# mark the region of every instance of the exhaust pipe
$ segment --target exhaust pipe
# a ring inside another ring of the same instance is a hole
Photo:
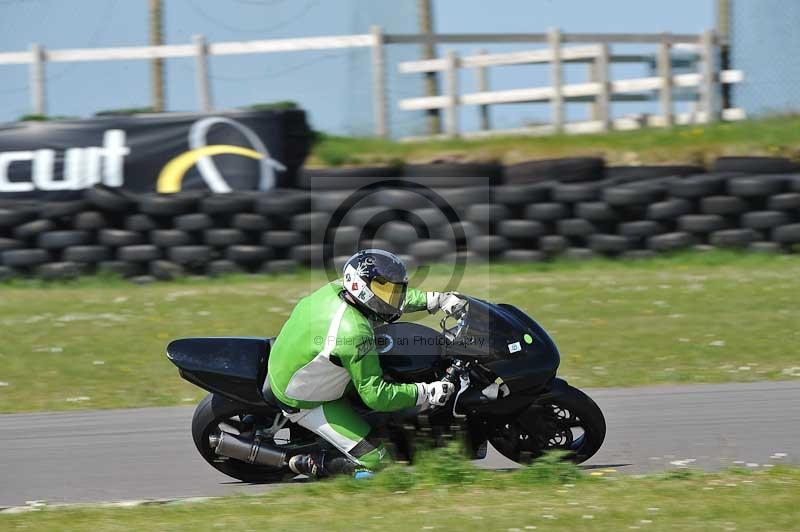
[[[286,452],[278,449],[256,440],[247,440],[223,431],[218,435],[213,435],[209,437],[209,442],[211,446],[217,454],[249,463],[274,467],[282,467],[286,465]]]

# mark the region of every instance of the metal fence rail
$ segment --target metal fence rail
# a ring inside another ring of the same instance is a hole
[[[444,58],[400,63],[400,73],[446,72],[445,93],[438,96],[400,100],[397,104],[404,110],[442,109],[445,113],[446,136],[462,135],[458,123],[459,105],[479,105],[482,115],[482,131],[464,134],[489,134],[487,105],[524,102],[550,102],[552,125],[503,132],[579,132],[658,125],[740,119],[745,115],[741,109],[719,109],[717,93],[720,85],[740,82],[743,77],[741,72],[728,70],[717,72],[715,64],[717,38],[711,30],[701,34],[613,34],[567,33],[554,29],[547,33],[513,34],[384,34],[382,28],[375,26],[368,34],[210,43],[202,36],[195,36],[191,44],[50,50],[34,43],[28,51],[0,52],[0,65],[29,64],[31,108],[34,114],[46,115],[45,66],[51,62],[112,61],[188,57],[195,57],[196,88],[201,111],[209,112],[214,109],[209,77],[208,56],[220,55],[275,53],[351,48],[371,48],[374,135],[384,137],[389,135],[385,58],[385,46],[395,44],[434,43],[543,43],[549,46],[545,49],[499,54],[479,54],[460,57],[451,52]],[[500,91],[489,91],[486,70],[491,66],[545,63],[550,65],[551,83],[549,87],[531,87]],[[658,76],[623,80],[610,80],[609,67],[612,63],[653,62],[653,55],[611,54],[611,44],[658,44]],[[658,91],[662,114],[637,120],[611,118],[609,108],[613,101],[647,101],[653,99],[652,91]],[[592,121],[565,124],[564,107],[567,102],[586,102],[592,105]],[[575,62],[589,64],[591,76],[587,83],[563,83],[563,64]],[[479,82],[479,93],[458,94],[458,71],[463,68],[475,69]],[[673,102],[688,99],[701,102],[696,112],[674,116]],[[698,66],[698,73],[672,75],[672,68],[678,66]],[[673,94],[673,88],[696,88],[696,94]],[[681,51],[683,55],[675,58],[673,50]],[[562,46],[569,43],[582,43],[578,46]]]

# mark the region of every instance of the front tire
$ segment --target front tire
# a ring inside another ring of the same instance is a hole
[[[582,463],[590,458],[600,449],[606,435],[606,423],[601,410],[589,396],[580,390],[568,385],[564,380],[556,379],[553,389],[516,418],[501,420],[491,425],[488,440],[501,454],[518,463],[528,463],[548,451],[560,450],[566,452],[565,459],[578,463]]]
[[[248,407],[213,393],[206,396],[198,405],[195,410],[192,421],[192,434],[195,445],[202,457],[213,467],[226,475],[248,483],[258,483],[273,482],[282,480],[285,473],[284,469],[246,463],[238,460],[217,455],[210,445],[209,436],[222,430],[221,425],[226,425],[234,428],[241,432],[246,431],[248,427],[241,421],[248,412]]]

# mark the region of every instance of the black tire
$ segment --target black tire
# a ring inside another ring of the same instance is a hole
[[[204,232],[204,241],[206,245],[220,247],[241,244],[245,243],[246,237],[242,231],[237,229],[223,228],[217,229],[209,229]]]
[[[539,203],[530,205],[525,210],[525,218],[527,219],[546,222],[549,221],[555,221],[570,217],[570,209],[565,205],[561,203]]]
[[[37,240],[37,247],[50,250],[61,249],[72,246],[89,244],[92,238],[90,233],[86,231],[72,230],[65,230],[61,231],[52,231],[39,234]]]
[[[749,207],[747,202],[739,197],[733,196],[716,195],[707,197],[701,199],[700,209],[703,214],[728,216],[729,215],[738,215],[747,211]]]
[[[419,263],[423,264],[440,259],[453,249],[451,243],[445,240],[431,239],[416,242],[408,246],[407,253],[413,256]]]
[[[644,205],[648,205],[659,200],[663,193],[655,187],[633,186],[615,186],[604,189],[602,195],[603,200],[611,206],[622,207]]]
[[[502,183],[503,168],[495,163],[430,163],[428,164],[408,164],[403,167],[403,176],[411,181],[419,183],[432,188],[463,187],[489,185],[496,185]]]
[[[772,240],[782,244],[796,244],[800,243],[800,223],[794,223],[775,228],[772,233]],[[10,254],[14,252],[6,252]]]
[[[787,159],[779,157],[741,157],[730,156],[726,157],[720,157],[716,159],[712,166],[712,172],[735,172],[757,174],[786,174],[794,172],[798,170],[798,166]]]
[[[758,233],[751,229],[730,229],[717,231],[711,234],[709,241],[711,245],[720,248],[747,248],[750,244],[758,239]]]
[[[749,246],[748,244],[747,250],[752,252],[759,253],[775,254],[780,253],[782,249],[780,244],[775,242],[761,241],[756,242],[752,242]]]
[[[347,225],[354,225],[358,227],[378,227],[392,220],[395,220],[399,217],[395,211],[379,206],[365,207],[352,209],[344,216],[343,223]]]
[[[43,203],[37,216],[42,219],[55,219],[71,217],[89,208],[90,204],[86,201],[82,200],[60,201],[55,201]]]
[[[133,214],[125,218],[124,227],[126,230],[144,233],[158,229],[160,225],[153,217],[145,214]]]
[[[473,238],[469,244],[469,249],[474,252],[480,255],[494,257],[499,255],[511,248],[509,241],[505,237],[497,235],[480,235]]]
[[[391,221],[380,227],[376,233],[376,238],[385,239],[394,244],[404,247],[420,239],[414,226],[406,222],[398,221]]]
[[[162,253],[160,249],[153,245],[134,245],[132,246],[125,246],[118,249],[117,254],[117,259],[129,262],[139,263],[148,262],[160,259],[162,257]]]
[[[104,246],[88,245],[90,246],[74,246],[66,248],[63,253],[63,259],[69,262],[85,264],[91,264],[109,260],[112,255],[109,248]]]
[[[746,228],[756,230],[766,230],[790,223],[790,218],[788,214],[778,211],[753,211],[743,214],[741,221],[741,225]]]
[[[0,252],[15,249],[19,249],[24,247],[24,243],[18,240],[13,239],[9,238],[0,237]]]
[[[705,173],[705,168],[701,166],[673,165],[657,165],[653,166],[616,166],[606,167],[605,175],[606,179],[619,183],[625,183],[643,181],[672,176],[684,176]]]
[[[618,226],[618,233],[623,236],[630,238],[645,238],[664,233],[666,230],[663,225],[655,221],[649,220],[642,220],[623,223]]]
[[[184,231],[202,231],[214,227],[214,220],[206,214],[202,213],[192,213],[178,216],[174,218],[174,228]]]
[[[589,247],[594,253],[616,255],[628,250],[630,246],[630,241],[626,237],[618,235],[602,234],[594,234],[589,239]]]
[[[271,252],[270,248],[262,246],[242,245],[235,245],[226,249],[225,254],[225,258],[236,263],[243,264],[250,266],[259,264],[271,258]]]
[[[528,263],[541,262],[545,259],[545,255],[541,251],[526,249],[510,249],[503,252],[500,256],[500,260],[504,262],[517,263]]]
[[[78,230],[84,230],[93,231],[108,227],[109,221],[103,213],[95,211],[85,211],[87,212],[82,212],[76,215],[72,223],[73,227]]]
[[[37,276],[46,281],[57,281],[72,280],[77,278],[82,274],[82,269],[80,265],[72,262],[55,262],[41,265],[36,270]]]
[[[36,220],[24,223],[14,228],[13,233],[14,238],[21,240],[24,240],[36,237],[42,233],[54,230],[57,226],[50,220]]]
[[[445,224],[435,228],[432,233],[432,238],[437,239],[444,240],[449,242],[456,243],[459,238],[463,237],[466,241],[470,241],[481,233],[480,229],[474,223],[467,221],[450,224]]]
[[[450,223],[446,215],[438,208],[432,207],[428,208],[415,209],[408,213],[407,219],[420,228],[424,227],[431,231],[435,228]]]
[[[345,208],[346,204],[351,205],[358,203],[365,206],[370,200],[360,200],[364,197],[364,193],[357,194],[353,191],[346,190],[344,191],[315,191],[310,194],[311,211],[332,213],[341,208]]]
[[[650,237],[647,241],[647,245],[649,249],[658,252],[670,252],[685,249],[691,247],[694,243],[694,239],[689,233],[681,232],[672,232]]]
[[[168,194],[148,193],[136,197],[140,213],[156,216],[171,217],[191,212],[196,209],[198,198],[194,195],[176,193],[174,194]]]
[[[466,212],[466,219],[477,224],[496,224],[503,220],[508,219],[511,215],[509,208],[504,205],[491,203],[482,203],[470,206]]]
[[[767,175],[761,175],[759,176],[746,176],[731,178],[728,182],[728,191],[731,195],[750,198],[753,197],[757,198],[764,197],[780,193],[785,182],[777,176]]]
[[[197,405],[192,420],[192,436],[196,447],[201,456],[213,467],[224,474],[242,481],[252,483],[281,481],[285,473],[283,469],[255,465],[232,459],[220,459],[209,445],[209,438],[214,432],[219,430],[218,423],[231,418],[249,413],[249,408],[216,394],[209,394]]]
[[[552,191],[552,197],[554,201],[569,203],[585,202],[597,200],[601,197],[603,190],[600,183],[558,183],[553,186]]]
[[[580,464],[592,457],[601,447],[606,435],[606,424],[602,411],[590,397],[580,390],[570,386],[562,379],[555,379],[552,394],[538,402],[537,405],[515,419],[495,419],[487,420],[487,438],[494,448],[511,460],[521,463],[527,463],[539,457],[543,452],[558,449],[568,451],[566,459]],[[530,433],[524,426],[546,427],[548,434]],[[572,430],[577,424],[582,430],[582,434],[575,436]],[[554,436],[560,436],[562,441],[557,440]]]
[[[527,183],[547,181],[555,181],[565,183],[596,181],[604,179],[605,175],[605,159],[597,157],[579,157],[573,158],[538,160],[529,161],[506,166],[504,170],[504,179],[506,183]]]
[[[457,212],[471,205],[484,202],[491,197],[492,191],[492,187],[484,186],[475,186],[473,187],[463,187],[459,188],[436,190],[441,200],[437,200],[437,206],[442,208],[449,207],[453,209]],[[443,204],[439,205],[440,201]]]
[[[303,243],[304,239],[302,235],[296,231],[280,230],[272,230],[263,233],[261,241],[263,245],[270,247],[282,249],[289,248]]]
[[[333,245],[334,253],[338,255],[347,255],[348,257],[356,253],[358,244],[361,238],[361,229],[353,226],[341,226],[334,229],[329,242]]]
[[[0,263],[6,266],[15,267],[34,267],[46,263],[50,260],[50,256],[48,252],[42,249],[17,249],[5,251],[0,254]]]
[[[571,218],[557,221],[557,231],[560,236],[571,237],[586,238],[598,232],[598,230],[592,223],[587,220],[579,218]]]
[[[638,260],[649,259],[659,256],[655,251],[647,249],[638,249],[636,250],[630,250],[623,253],[620,256],[621,259],[630,260]]]
[[[522,206],[539,202],[547,201],[550,196],[550,191],[549,187],[544,187],[538,184],[530,184],[514,185],[509,184],[492,188],[493,197],[492,198],[493,202],[509,206]]]
[[[563,256],[564,258],[575,261],[581,261],[590,260],[598,257],[598,254],[591,250],[592,249],[577,247],[570,247],[564,251]]]
[[[194,245],[190,246],[178,246],[167,249],[167,256],[169,260],[180,265],[192,268],[200,268],[206,265],[212,258],[212,249],[207,246]]]
[[[331,214],[322,212],[309,212],[293,216],[291,220],[291,229],[306,236],[311,238],[313,242],[320,242],[324,236],[327,229],[331,221]]]
[[[373,205],[382,206],[389,209],[395,209],[409,211],[419,207],[430,201],[420,192],[404,189],[379,189],[369,196],[369,200]]]
[[[331,190],[355,190],[365,186],[399,178],[401,174],[401,168],[397,166],[371,166],[369,167],[345,167],[323,168],[302,168],[297,178],[298,188],[314,191]]]
[[[772,196],[768,199],[767,208],[771,210],[784,211],[796,211],[800,210],[800,193],[792,192]]]
[[[6,208],[0,208],[0,228],[10,228],[15,227],[28,221],[36,218],[36,211],[33,209],[24,209]]]
[[[239,213],[234,216],[231,223],[232,227],[240,230],[247,231],[263,232],[271,228],[271,225],[266,217],[262,215],[249,213]]]
[[[194,238],[186,232],[175,229],[158,229],[150,232],[149,239],[152,244],[161,247],[169,247],[189,245],[194,244]]]
[[[169,281],[185,276],[185,271],[181,266],[172,262],[164,260],[156,260],[149,263],[149,271],[152,276],[161,281]]]
[[[262,266],[261,271],[270,274],[277,274],[290,273],[295,271],[301,266],[297,261],[289,259],[281,259],[279,260],[273,260],[265,262]]]
[[[251,195],[232,193],[214,194],[202,199],[200,203],[200,210],[205,213],[211,215],[245,213],[253,210],[255,198]]]
[[[712,232],[721,230],[726,228],[727,222],[722,216],[716,215],[694,214],[681,216],[678,220],[678,226],[679,230],[691,233],[707,234]]]
[[[674,197],[687,199],[700,198],[722,193],[729,175],[721,174],[710,174],[706,175],[694,175],[675,179],[670,182],[668,186],[669,194]]]
[[[236,262],[225,259],[211,261],[206,267],[206,274],[213,277],[216,276],[236,274],[245,272]]]
[[[534,240],[541,236],[545,233],[545,229],[542,223],[532,220],[502,220],[498,226],[497,231],[501,236],[516,240]]]
[[[295,246],[290,250],[290,258],[302,264],[313,267],[323,266],[328,246],[324,244],[320,244],[306,244]]]
[[[648,206],[646,216],[647,220],[664,221],[672,221],[683,215],[690,213],[692,209],[691,203],[684,199],[671,199],[654,203]]]
[[[562,253],[569,247],[569,242],[565,237],[558,235],[548,235],[540,238],[539,241],[539,246],[540,250],[549,255],[554,255]]]
[[[98,240],[100,244],[113,247],[118,247],[136,245],[144,243],[145,239],[142,233],[132,231],[115,229],[102,229],[99,233]]]
[[[618,215],[616,210],[605,202],[595,201],[590,202],[581,202],[576,205],[575,209],[575,213],[578,218],[582,218],[594,222],[613,222],[618,220]]]
[[[288,189],[275,189],[261,195],[257,198],[255,210],[260,214],[275,218],[283,218],[309,211],[310,207],[310,195],[306,192]]]
[[[88,202],[103,211],[122,214],[129,212],[133,209],[135,202],[129,194],[119,189],[110,187],[103,185],[97,185],[85,191],[85,197]]]

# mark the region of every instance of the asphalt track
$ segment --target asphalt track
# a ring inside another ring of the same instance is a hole
[[[178,407],[62,413],[0,415],[0,507],[21,505],[33,500],[63,503],[225,495],[237,492],[259,492],[274,488],[268,485],[247,485],[218,473],[201,460],[193,445],[189,429],[193,407]],[[666,387],[587,390],[605,412],[609,432],[602,450],[585,466],[602,471],[607,468],[634,473],[686,466],[712,470],[735,464],[753,468],[785,462],[800,463],[800,381]],[[510,463],[492,451],[483,464],[489,467],[505,467]]]

